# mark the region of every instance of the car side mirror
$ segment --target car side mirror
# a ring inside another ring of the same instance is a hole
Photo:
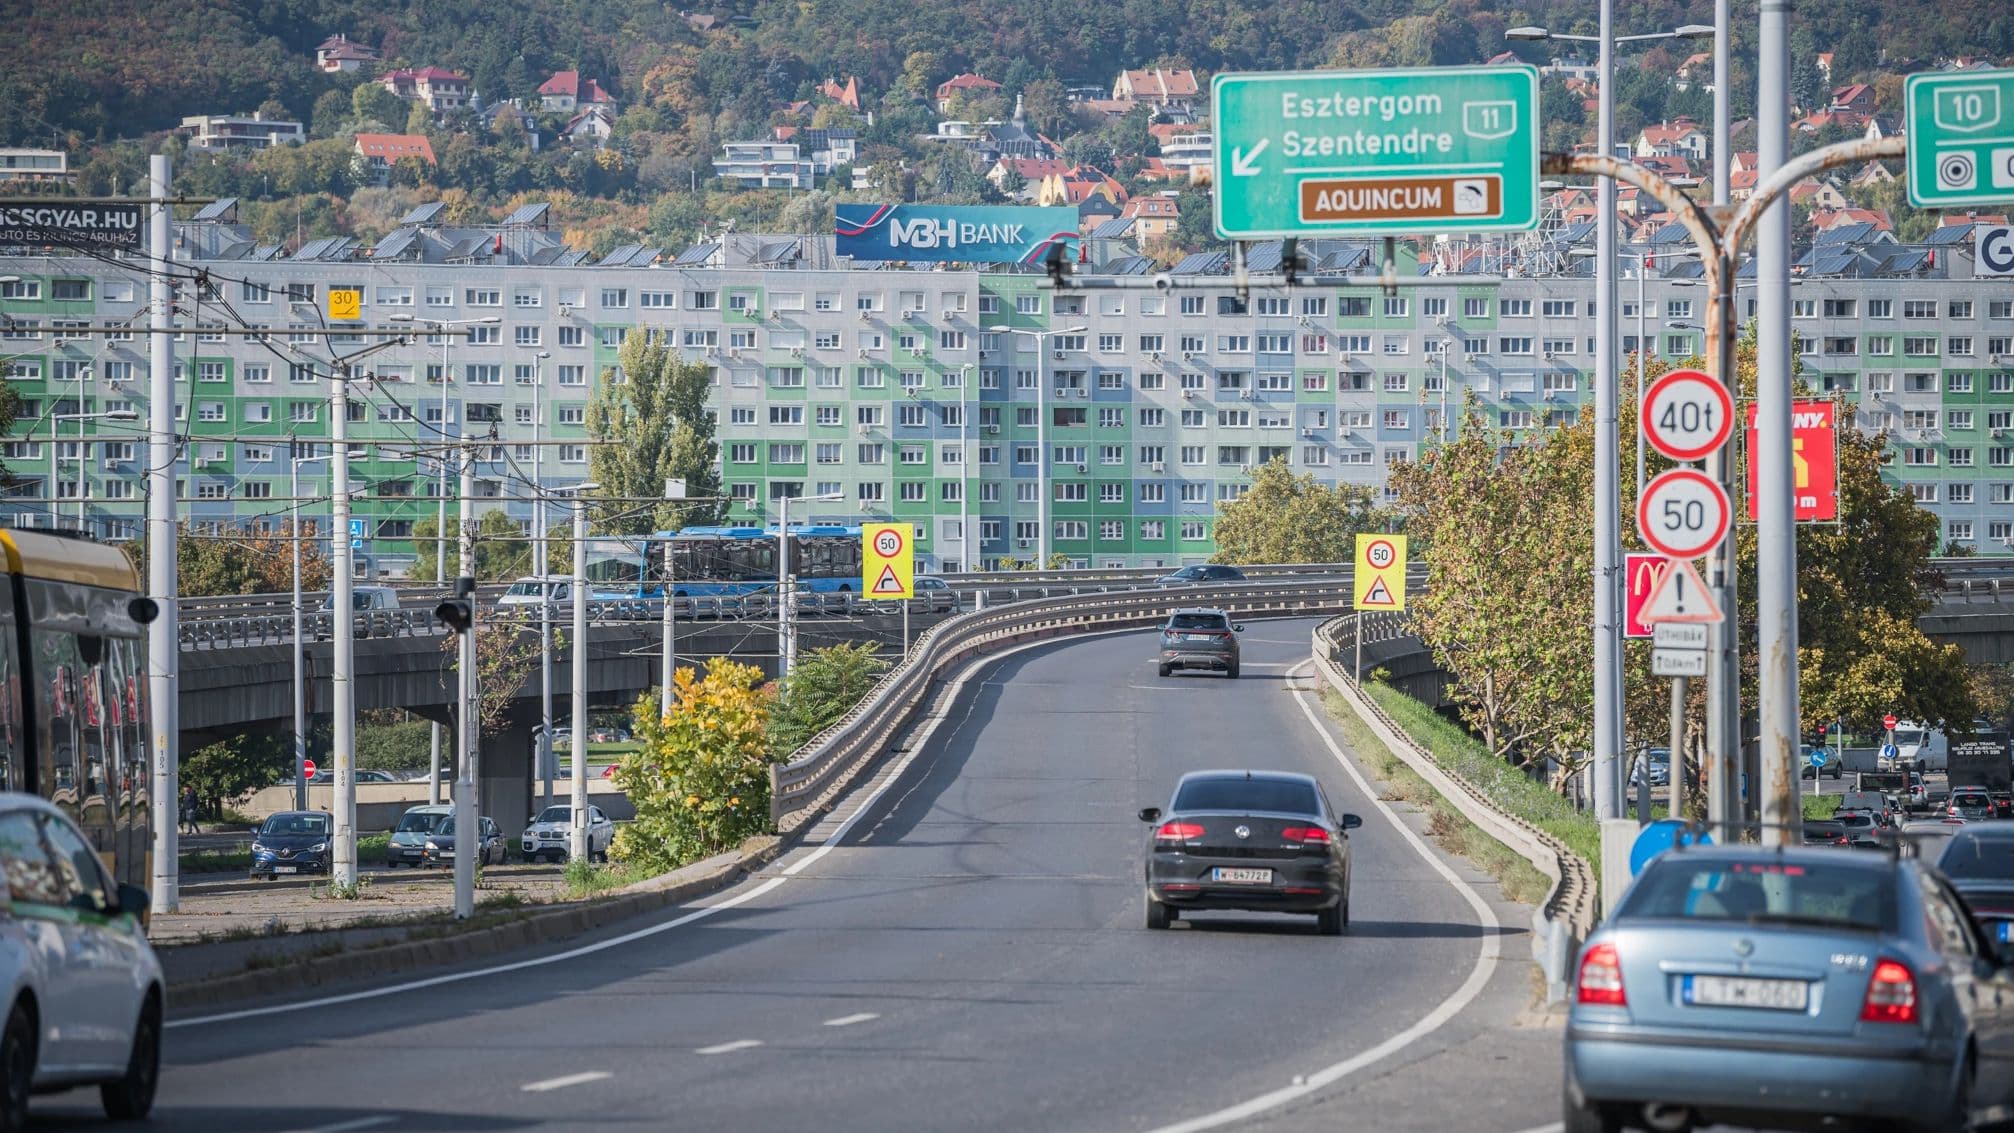
[[[1352,829],[1358,828],[1362,826],[1363,822],[1362,818],[1358,815],[1350,813],[1346,813],[1341,816],[1341,828],[1346,831]]]
[[[1244,624],[1234,624],[1232,628],[1234,632],[1242,633],[1245,629]]]
[[[114,915],[127,914],[137,917],[143,917],[150,909],[150,893],[146,890],[134,885],[122,883],[118,886],[116,896],[117,906],[111,911]]]
[[[1147,807],[1139,811],[1139,818],[1144,822],[1151,823],[1158,822],[1162,816],[1162,811],[1157,807]]]

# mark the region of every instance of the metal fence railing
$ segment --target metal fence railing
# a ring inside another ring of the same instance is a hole
[[[1594,866],[1558,839],[1532,823],[1504,810],[1459,772],[1443,766],[1361,689],[1360,646],[1397,639],[1406,633],[1403,613],[1346,614],[1319,625],[1313,633],[1313,657],[1323,676],[1380,737],[1390,750],[1480,829],[1522,856],[1553,882],[1549,895],[1532,919],[1538,946],[1534,950],[1546,977],[1550,997],[1564,996],[1570,966],[1581,942],[1594,930],[1598,915]]]

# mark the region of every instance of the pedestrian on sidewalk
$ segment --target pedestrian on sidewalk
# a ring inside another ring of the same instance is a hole
[[[181,803],[181,814],[180,833],[199,834],[200,830],[197,824],[198,798],[194,786],[185,787]]]

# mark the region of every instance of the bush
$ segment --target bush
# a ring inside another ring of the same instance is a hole
[[[613,777],[635,806],[636,819],[617,833],[611,853],[626,864],[661,873],[737,846],[743,839],[768,829],[770,694],[762,688],[762,670],[717,656],[707,664],[703,677],[681,668],[674,683],[673,709],[661,718],[655,691],[641,699],[633,712],[639,749],[620,758]]]
[[[875,643],[864,642],[855,644],[841,644],[815,650],[801,657],[786,679],[769,725],[772,754],[780,761],[788,760],[812,738],[839,720],[872,689],[889,665],[877,655]]]
[[[431,724],[420,720],[408,720],[396,723],[358,727],[355,748],[355,765],[358,769],[379,770],[396,773],[427,770],[431,761]]]

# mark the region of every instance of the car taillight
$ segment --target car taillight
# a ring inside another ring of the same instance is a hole
[[[1917,997],[1915,981],[1909,968],[1898,961],[1883,959],[1876,964],[1869,983],[1860,1016],[1861,1021],[1908,1024],[1917,1022]]]
[[[1155,835],[1156,841],[1183,841],[1202,837],[1205,828],[1198,824],[1169,821],[1157,828]]]
[[[1329,830],[1321,827],[1287,827],[1281,833],[1282,841],[1306,844],[1327,844],[1330,840]]]
[[[1589,948],[1583,956],[1579,968],[1577,984],[1577,1000],[1579,1004],[1627,1007],[1627,1000],[1617,951],[1612,944],[1599,944]]]

